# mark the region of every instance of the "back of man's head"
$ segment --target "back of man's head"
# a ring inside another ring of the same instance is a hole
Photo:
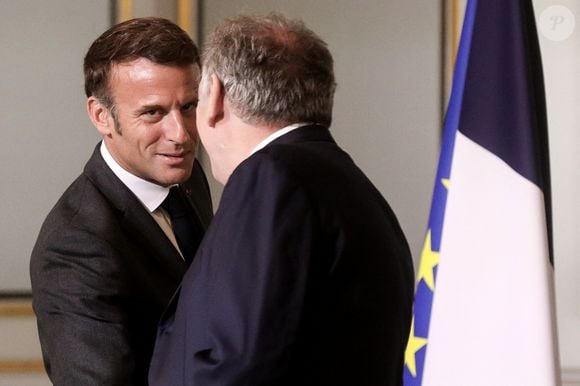
[[[329,126],[331,122],[335,82],[333,68],[333,60],[325,42],[299,21],[289,20],[280,15],[271,14],[267,16],[243,16],[228,20],[214,31],[203,57],[204,83],[212,73],[216,74],[223,84],[227,97],[239,116],[245,121],[252,124],[279,125],[302,122],[315,123]]]
[[[178,26],[170,21],[162,18],[148,17],[129,20],[116,25],[105,32],[92,43],[84,59],[85,92],[87,97],[94,96],[111,109],[114,102],[109,90],[109,75],[113,65],[130,61],[140,58],[145,58],[157,64],[176,66],[185,66],[195,64],[201,64],[198,49],[187,33]]]

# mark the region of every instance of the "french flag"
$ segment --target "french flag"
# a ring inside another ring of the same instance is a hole
[[[405,356],[404,385],[469,386],[548,386],[560,384],[554,301],[548,138],[543,79],[539,47],[531,0],[468,0],[447,114],[427,233],[419,267],[412,328]]]

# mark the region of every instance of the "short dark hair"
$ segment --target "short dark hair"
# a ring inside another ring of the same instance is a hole
[[[203,55],[203,83],[207,82],[207,77],[214,73],[218,76],[223,84],[226,94],[241,118],[250,123],[283,124],[302,122],[318,123],[327,126],[331,124],[334,92],[336,87],[333,68],[333,60],[325,42],[298,20],[290,20],[279,14],[270,14],[266,16],[242,16],[228,20],[215,30]]]
[[[109,74],[113,65],[130,61],[140,58],[145,58],[157,64],[177,66],[186,66],[200,63],[198,48],[185,31],[168,19],[153,17],[131,19],[116,25],[105,32],[92,43],[84,59],[85,92],[87,97],[94,96],[109,109],[114,108],[114,102],[110,93],[109,84]]]

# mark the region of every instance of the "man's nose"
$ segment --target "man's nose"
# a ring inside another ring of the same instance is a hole
[[[184,143],[191,139],[191,136],[188,130],[187,122],[184,118],[183,114],[179,111],[173,111],[167,115],[167,120],[166,134],[169,140],[176,143]]]

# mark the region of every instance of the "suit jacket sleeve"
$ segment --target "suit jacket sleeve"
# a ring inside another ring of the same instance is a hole
[[[282,380],[278,379],[288,362],[287,358],[296,343],[294,337],[304,305],[310,259],[314,249],[315,218],[306,194],[295,181],[266,156],[257,153],[233,174],[224,192],[218,213],[198,256],[193,271],[184,279],[178,313],[187,313],[186,336],[193,337],[193,342],[186,341],[185,358],[194,358],[193,363],[185,362],[186,385],[280,385]]]
[[[37,250],[33,252],[33,261],[41,266],[34,265],[33,278],[34,305],[38,320],[39,334],[46,366],[54,385],[123,385],[136,384],[131,378],[135,364],[129,345],[130,333],[126,328],[128,307],[122,295],[128,283],[119,274],[122,270],[117,267],[124,260],[115,255],[120,253],[98,237],[78,228],[68,227],[50,232],[44,244],[37,245]]]

